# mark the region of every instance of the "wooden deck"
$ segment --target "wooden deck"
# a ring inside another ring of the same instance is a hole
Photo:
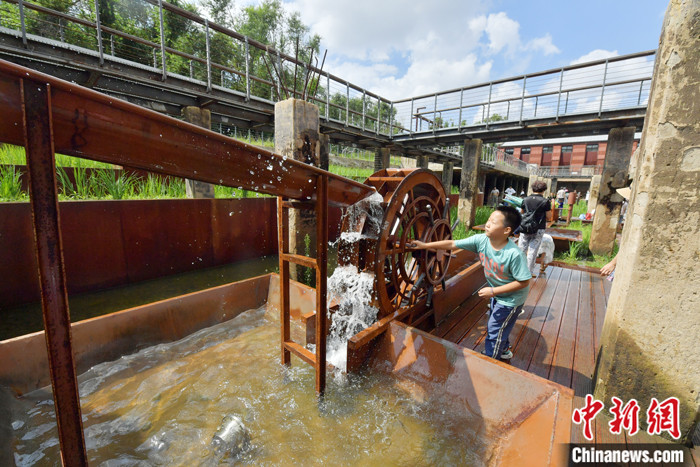
[[[554,266],[549,266],[545,271],[531,286],[523,311],[518,318],[510,337],[514,355],[510,363],[516,367],[571,388],[575,391],[574,408],[583,407],[586,394],[593,394],[593,375],[608,298],[612,284],[596,273]],[[483,351],[487,320],[488,301],[475,295],[464,302],[430,333],[478,352]],[[595,443],[635,444],[640,443],[658,444],[670,442],[657,436],[651,436],[641,431],[632,438],[611,434],[607,428],[609,400],[604,411],[596,416]],[[589,443],[583,436],[581,426],[572,425],[571,443]]]

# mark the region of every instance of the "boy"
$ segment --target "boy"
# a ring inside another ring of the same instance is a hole
[[[484,354],[495,359],[509,360],[513,355],[509,347],[509,335],[521,310],[529,291],[529,283],[531,276],[525,256],[515,243],[509,237],[514,229],[520,225],[522,215],[512,206],[499,206],[490,216],[485,227],[485,234],[481,234],[457,241],[447,240],[437,242],[425,243],[418,241],[414,242],[415,249],[438,249],[451,250],[457,248],[466,249],[478,253],[488,285],[478,291],[480,298],[490,298],[491,311],[488,323],[488,328]]]

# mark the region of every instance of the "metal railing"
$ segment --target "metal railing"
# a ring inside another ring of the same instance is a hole
[[[492,146],[483,146],[480,163],[495,168],[505,169],[508,168],[512,171],[524,176],[528,176],[532,168],[525,162],[505,153],[502,149]]]
[[[510,78],[394,101],[392,103],[404,135],[423,134],[451,128],[459,130],[470,127],[490,127],[514,122],[522,125],[524,120],[552,119],[556,121],[565,116],[584,114],[596,114],[599,118],[604,112],[645,107],[648,100],[655,56],[655,50],[643,52],[586,63]]]
[[[74,51],[92,54],[99,58],[100,66],[107,61],[135,64],[161,74],[163,82],[172,75],[205,85],[207,90],[229,91],[245,97],[246,101],[255,100],[273,103],[287,97],[305,98],[319,106],[321,118],[378,135],[389,135],[399,130],[392,127],[392,105],[390,101],[319,68],[184,9],[161,0],[137,0],[133,10],[141,10],[144,23],[154,22],[159,38],[143,37],[101,24],[99,1],[76,0],[68,14],[22,0],[1,0],[0,5],[0,28],[6,33],[14,31],[26,47],[29,40],[70,47]],[[181,23],[178,27],[187,30],[195,51],[186,52],[169,46],[165,26],[169,21]],[[217,45],[219,57],[226,57],[225,64],[215,59]],[[226,44],[225,54],[220,51],[222,42]],[[256,66],[265,73],[253,74]],[[305,78],[296,81],[297,73]]]
[[[646,107],[648,100],[655,56],[654,50],[545,71],[393,101],[384,98],[321,69],[177,6],[160,0],[135,0],[133,8],[142,12],[144,24],[152,23],[158,37],[143,37],[102,24],[98,1],[75,0],[69,14],[22,0],[0,0],[0,31],[16,35],[26,46],[28,40],[42,41],[99,57],[100,65],[110,61],[144,67],[166,79],[171,76],[187,79],[211,90],[230,92],[250,100],[273,103],[288,96],[304,97],[319,106],[321,119],[387,137],[433,133],[445,129],[482,128],[542,119],[558,121],[561,117],[586,114],[601,116],[605,112]],[[165,25],[177,21],[187,32],[193,50],[186,52],[169,46]],[[290,78],[298,73],[309,83],[308,89],[300,89]]]
[[[599,165],[570,166],[539,166],[537,170],[538,175],[545,177],[549,177],[560,178],[564,177],[577,178],[586,178],[602,174],[603,167]]]

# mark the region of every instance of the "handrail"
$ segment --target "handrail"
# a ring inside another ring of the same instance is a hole
[[[253,98],[268,102],[276,100],[273,91],[298,96],[301,92],[286,85],[280,77],[286,65],[300,66],[317,78],[316,88],[324,90],[326,95],[307,97],[322,109],[320,118],[393,139],[395,135],[404,136],[420,136],[439,129],[499,126],[503,123],[550,118],[557,121],[563,116],[597,114],[601,119],[603,112],[644,108],[648,99],[655,52],[651,50],[512,77],[392,101],[276,49],[175,5],[159,0],[139,0],[163,11],[169,12],[203,27],[208,39],[210,31],[231,37],[245,54],[246,70],[212,61],[209,54],[204,58],[166,46],[161,27],[161,39],[159,43],[23,0],[1,0],[25,10],[31,10],[96,30],[99,39],[106,34],[149,47],[153,52],[153,68],[161,68],[163,79],[174,72],[168,68],[167,53],[190,61],[190,78],[194,79],[192,63],[206,64],[208,91],[213,84],[233,93],[236,85],[224,83],[224,72],[235,75],[240,87],[245,89],[246,100]],[[273,69],[266,77],[256,76],[250,72],[248,65],[251,54],[248,47],[266,54],[271,60]],[[109,59],[105,52],[108,47],[98,40],[100,60]],[[362,103],[362,111],[351,109],[349,103],[351,99]],[[27,40],[26,20],[21,24],[23,43]],[[269,95],[259,88],[252,89],[253,82],[268,88]],[[366,111],[370,105],[375,106],[376,116]],[[340,104],[333,102],[332,95],[346,101]],[[212,73],[212,68],[221,71],[220,79]],[[158,51],[161,55],[160,64],[156,57]],[[110,51],[114,56],[114,49],[111,45]]]
[[[339,121],[355,128],[368,128],[378,134],[389,135],[391,130],[391,122],[382,118],[382,105],[389,109],[391,101],[327,72],[323,71],[315,66],[283,53],[270,46],[257,41],[221,25],[211,22],[200,16],[174,5],[156,0],[140,0],[156,7],[170,12],[205,27],[205,32],[211,30],[225,35],[239,42],[241,47],[248,51],[248,46],[268,54],[272,60],[275,71],[271,74],[282,73],[276,68],[284,66],[285,62],[306,68],[310,74],[315,74],[318,81],[317,88],[324,88],[321,77],[326,81],[326,89],[332,84],[345,88],[345,94],[353,98],[372,100],[377,109],[377,116],[358,112],[338,106],[326,99],[311,96],[307,97],[321,106],[326,106],[325,119]],[[215,68],[238,76],[245,79],[245,90],[251,89],[249,82],[253,81],[274,88],[279,82],[280,90],[287,94],[300,95],[300,91],[291,89],[280,82],[277,76],[271,76],[267,79],[212,61],[209,56],[203,58],[163,45],[107,26],[100,25],[99,30],[102,35],[109,34],[150,47],[155,52],[176,55],[198,63],[206,64],[208,69]],[[32,10],[83,26],[98,31],[97,23],[63,13],[31,2],[15,0],[1,0],[8,3],[17,5],[21,8]],[[109,57],[105,52],[106,46],[100,42],[97,46],[100,56]],[[161,60],[164,65],[163,73],[164,77],[173,72],[167,69],[167,60]],[[333,118],[330,108],[337,108],[340,119]],[[355,124],[354,119],[362,117],[364,123]],[[154,69],[163,66],[154,62]],[[360,95],[350,95],[350,89]],[[22,34],[26,38],[27,32],[23,28]],[[256,96],[257,98],[268,99],[267,96]],[[213,77],[208,73],[208,83]]]
[[[42,83],[50,87],[55,152],[140,169],[161,174],[191,179],[305,201],[315,199],[317,178],[322,175],[328,177],[328,197],[330,205],[347,206],[371,194],[375,189],[361,183],[235,140],[231,138],[80,86],[0,59],[0,106],[4,113],[0,123],[0,141],[17,145],[24,145],[21,92],[25,83]]]

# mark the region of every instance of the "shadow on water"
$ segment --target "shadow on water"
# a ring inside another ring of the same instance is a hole
[[[201,290],[269,273],[278,271],[278,257],[274,255],[230,264],[172,275],[156,279],[94,292],[82,293],[69,296],[69,302],[71,321],[75,322]],[[0,311],[2,315],[0,322],[0,341],[34,332],[43,330],[43,320],[40,302],[18,306]]]

